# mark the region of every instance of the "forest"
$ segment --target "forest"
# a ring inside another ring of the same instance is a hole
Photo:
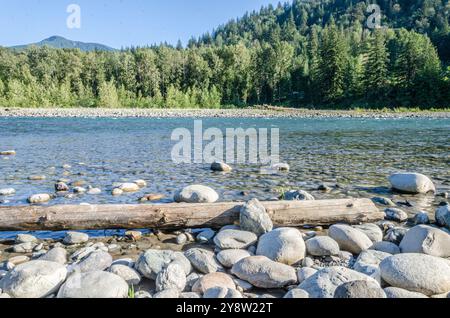
[[[272,105],[317,108],[373,108],[418,107],[422,109],[441,109],[449,107],[450,95],[450,2],[446,0],[384,0],[380,1],[322,0],[296,0],[290,3],[264,7],[220,26],[211,32],[190,40],[186,46],[163,43],[147,47],[134,47],[111,52],[105,51],[84,52],[76,49],[56,49],[48,47],[30,47],[24,50],[0,48],[0,107],[84,107],[197,108],[242,107],[254,105]],[[368,4],[377,3],[382,11],[381,27],[371,29],[367,25],[369,15]]]

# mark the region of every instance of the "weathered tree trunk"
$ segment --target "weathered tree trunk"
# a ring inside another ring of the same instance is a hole
[[[22,231],[35,230],[83,230],[106,229],[133,229],[137,228],[170,229],[205,227],[216,228],[238,222],[240,209],[243,203],[228,203],[198,204],[130,205],[75,205],[2,207],[0,207],[0,230]],[[372,222],[382,219],[384,214],[380,212],[369,199],[345,199],[343,200],[304,201],[293,201],[261,202],[266,208],[276,226],[328,225],[340,222],[351,223]]]

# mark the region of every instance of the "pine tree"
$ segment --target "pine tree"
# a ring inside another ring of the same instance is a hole
[[[370,39],[366,54],[367,56],[365,67],[365,72],[364,83],[366,94],[371,98],[376,97],[380,99],[387,95],[387,89],[389,78],[388,70],[389,54],[385,44],[385,38],[382,30],[375,30]]]

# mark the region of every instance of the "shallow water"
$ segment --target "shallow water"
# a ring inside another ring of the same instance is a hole
[[[15,196],[0,198],[8,201],[2,205],[24,205],[29,195],[39,193],[53,193],[56,180],[64,178],[73,181],[85,181],[86,185],[102,188],[102,195],[81,195],[71,199],[62,197],[52,200],[50,204],[109,203],[136,203],[139,197],[148,193],[161,193],[167,197],[159,203],[171,202],[174,192],[181,187],[194,183],[208,185],[220,192],[222,201],[245,200],[254,197],[264,200],[275,198],[281,189],[301,188],[309,191],[319,199],[328,198],[388,196],[398,201],[408,200],[415,206],[407,211],[413,213],[423,209],[433,214],[435,205],[444,200],[430,196],[402,196],[391,194],[387,178],[393,172],[410,171],[419,172],[430,176],[436,184],[439,192],[450,191],[450,120],[425,118],[403,119],[238,119],[213,118],[203,119],[203,128],[216,127],[223,131],[227,128],[280,128],[280,160],[291,165],[290,173],[262,174],[258,165],[234,165],[234,171],[228,174],[212,173],[207,164],[176,164],[171,161],[171,151],[176,142],[170,141],[173,129],[183,127],[193,131],[193,119],[153,119],[149,118],[87,119],[0,118],[0,150],[16,149],[17,156],[0,157],[0,188],[16,188]],[[142,178],[148,182],[148,187],[139,193],[113,197],[111,191],[115,182],[131,181]],[[314,190],[322,183],[339,186],[327,194]],[[33,175],[46,175],[46,181],[31,181],[27,178]],[[71,165],[70,169],[63,169],[64,164]]]

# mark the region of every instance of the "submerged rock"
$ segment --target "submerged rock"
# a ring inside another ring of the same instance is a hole
[[[201,185],[193,185],[186,187],[176,193],[174,197],[175,202],[182,203],[182,202],[187,203],[213,203],[219,200],[219,196],[216,191],[209,187]]]
[[[141,189],[140,186],[135,183],[123,183],[118,187],[116,187],[126,193],[138,192]]]
[[[34,194],[36,195],[32,195],[28,198],[28,202],[31,204],[36,204],[45,203],[51,200],[52,198],[52,196],[48,194]]]
[[[211,169],[212,171],[223,172],[231,172],[232,170],[231,166],[227,165],[226,163],[220,162],[215,162],[211,165]]]
[[[0,189],[0,196],[8,196],[12,195],[16,193],[15,189],[11,188],[3,188],[5,189]]]
[[[415,173],[397,173],[399,174],[394,174],[390,176],[389,180],[392,186],[392,188],[401,192],[415,194],[425,194],[429,192],[436,192],[436,189],[432,181],[426,176],[421,174]]]
[[[303,190],[290,190],[292,191],[288,191],[283,194],[283,199],[289,201],[312,201],[316,199],[312,196],[312,195],[307,192]]]

